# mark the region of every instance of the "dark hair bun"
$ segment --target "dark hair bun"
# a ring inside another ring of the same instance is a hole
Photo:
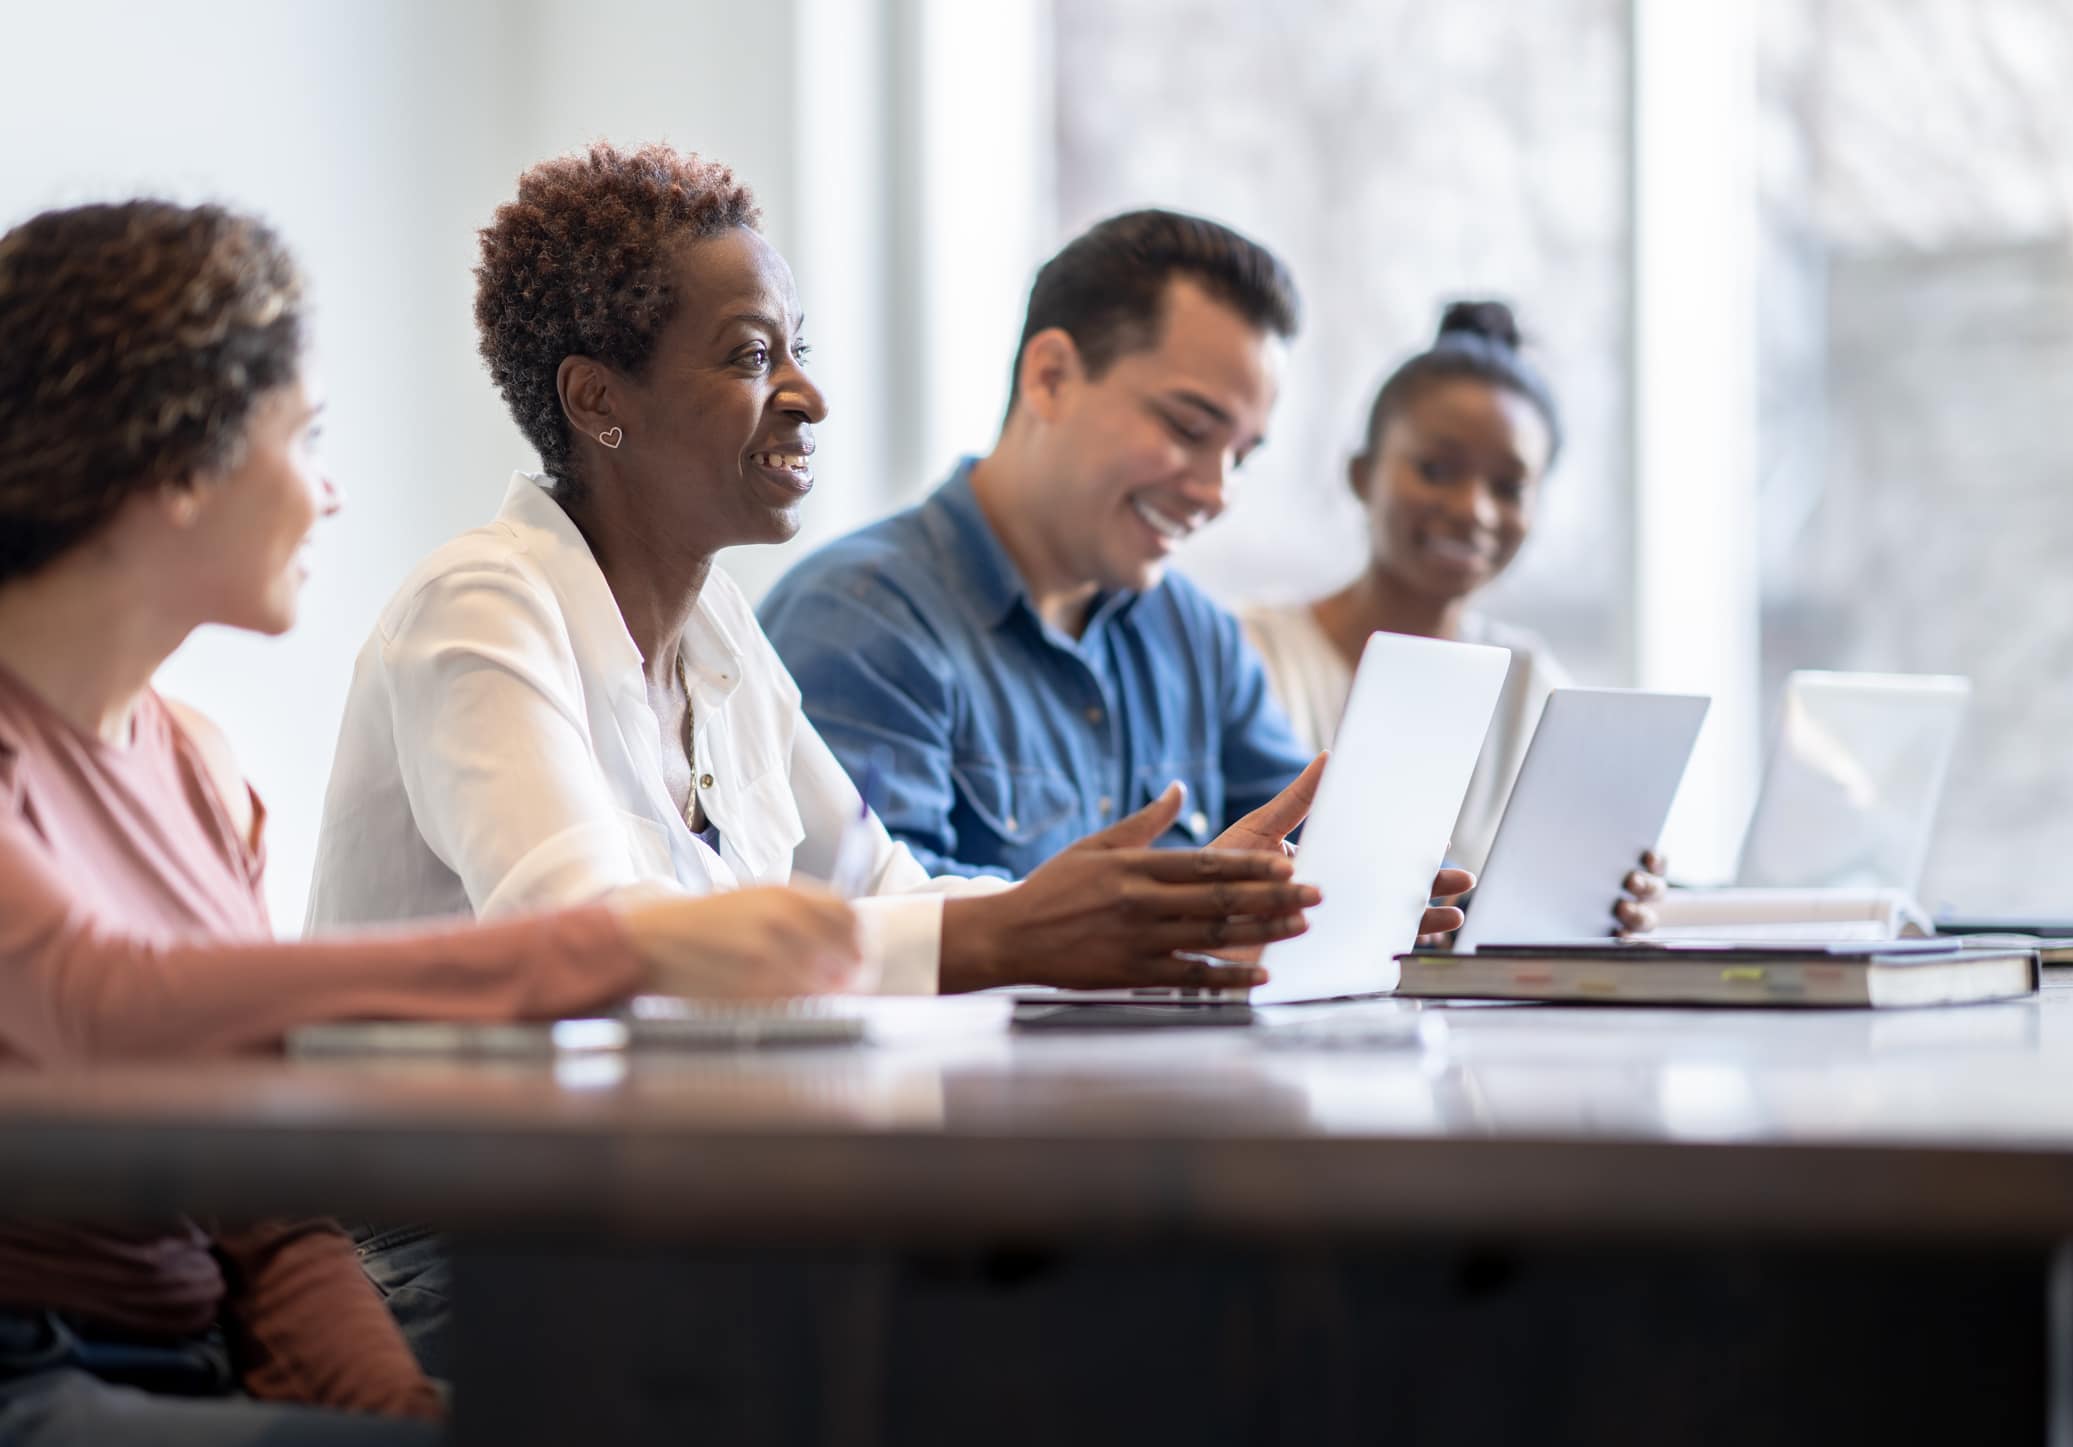
[[[1498,301],[1457,301],[1446,305],[1438,330],[1437,343],[1444,343],[1450,336],[1462,334],[1478,336],[1512,351],[1521,345],[1521,336],[1510,306]]]

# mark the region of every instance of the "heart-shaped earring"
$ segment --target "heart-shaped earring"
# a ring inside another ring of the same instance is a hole
[[[623,439],[623,433],[622,428],[616,425],[598,434],[598,440],[607,448],[616,449],[620,446]]]

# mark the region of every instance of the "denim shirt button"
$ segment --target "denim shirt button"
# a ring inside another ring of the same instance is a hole
[[[1198,810],[1189,816],[1187,823],[1187,830],[1199,840],[1208,834],[1209,822],[1206,814]]]

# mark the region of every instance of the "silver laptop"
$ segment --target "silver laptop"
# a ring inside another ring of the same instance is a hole
[[[1742,850],[1735,883],[1755,887],[1898,887],[1912,892],[1919,884],[1931,846],[1934,821],[1971,692],[1964,677],[1799,671],[1787,679],[1778,730]]]
[[[1548,699],[1512,790],[1455,949],[1464,952],[1484,943],[1552,943],[1608,937],[1617,927],[1611,912],[1621,881],[1657,843],[1711,700],[1705,697],[1623,690],[1557,689]]]
[[[1296,855],[1295,879],[1319,887],[1325,902],[1309,913],[1307,933],[1268,945],[1261,958],[1271,981],[1250,990],[1183,989],[1015,992],[1019,998],[1048,1003],[1296,1002],[1393,990],[1399,973],[1393,955],[1412,947],[1509,667],[1509,650],[1377,632],[1363,650],[1329,761]]]

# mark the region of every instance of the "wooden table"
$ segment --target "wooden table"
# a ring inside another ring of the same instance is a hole
[[[1272,1010],[1257,1029],[1007,1034],[997,1000],[886,1004],[874,1047],[513,1065],[245,1061],[63,1073],[0,1072],[0,1178],[9,1215],[299,1213],[442,1221],[461,1233],[464,1440],[682,1441],[680,1414],[719,1441],[1142,1440],[1428,1441],[2041,1440],[2052,1423],[2056,1244],[2073,1233],[2073,988],[2027,1002],[1930,1011],[1786,1013],[1361,1004]],[[1364,1045],[1377,1019],[1415,1012],[1438,1022],[1423,1049]]]

